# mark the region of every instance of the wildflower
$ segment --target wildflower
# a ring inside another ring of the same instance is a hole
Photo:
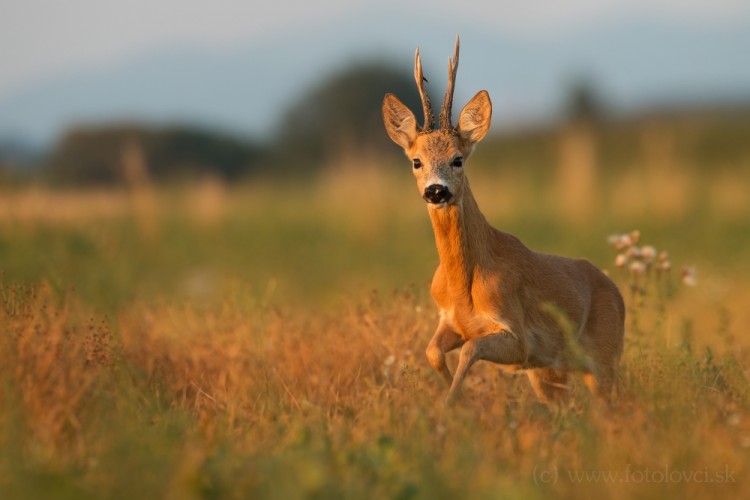
[[[633,245],[637,244],[640,238],[640,231],[638,230],[635,230],[631,231],[629,235],[628,235],[632,245]]]
[[[656,250],[653,246],[647,245],[642,247],[641,252],[642,257],[644,261],[649,263],[653,261],[657,254]]]
[[[608,237],[608,243],[614,246],[616,250],[621,250],[630,247],[632,243],[630,236],[627,234],[613,234]]]
[[[628,259],[627,255],[623,254],[618,254],[615,260],[615,265],[618,267],[623,267],[628,263]]]
[[[636,276],[639,276],[644,274],[646,269],[646,267],[643,263],[638,261],[635,261],[630,264],[629,269],[632,274]]]
[[[668,261],[669,254],[665,251],[661,251],[658,255],[658,259],[661,263],[662,262]]]
[[[696,272],[695,268],[689,267],[683,267],[681,275],[683,284],[687,286],[694,287],[697,285]]]
[[[671,262],[668,260],[664,260],[659,262],[658,261],[657,268],[658,270],[665,271],[669,271],[671,268]]]
[[[640,260],[642,257],[642,251],[639,247],[635,246],[630,246],[627,250],[626,254],[629,258],[634,259]]]

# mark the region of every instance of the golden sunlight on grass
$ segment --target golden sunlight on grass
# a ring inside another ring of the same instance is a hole
[[[591,400],[581,383],[574,382],[572,399],[559,408],[537,404],[525,379],[503,374],[495,366],[483,365],[470,376],[463,402],[455,410],[443,407],[444,383],[423,363],[421,354],[434,320],[429,304],[408,293],[368,297],[322,315],[260,306],[241,294],[213,304],[185,303],[133,304],[113,321],[92,317],[74,300],[59,302],[47,288],[4,287],[1,313],[6,332],[2,346],[4,391],[2,477],[21,496],[37,494],[53,477],[82,493],[95,490],[104,497],[146,490],[150,495],[195,498],[231,491],[251,496],[449,496],[453,495],[539,497],[552,493],[625,497],[656,492],[703,496],[720,489],[724,495],[741,496],[748,491],[746,456],[750,440],[747,382],[741,370],[749,361],[747,353],[698,351],[687,340],[667,348],[660,338],[643,338],[628,347],[623,363],[621,395],[611,409]],[[709,475],[715,483],[680,479],[644,481],[644,473],[663,474],[667,463],[673,472]],[[138,486],[117,490],[128,481],[117,464],[154,467]],[[19,480],[33,470],[45,473],[42,483]],[[620,477],[617,488],[603,474]]]
[[[736,190],[724,176],[707,185],[689,176],[670,187],[682,194],[655,201],[662,192],[612,174],[585,224],[558,210],[557,188],[523,173],[479,171],[471,178],[477,199],[492,224],[515,233],[534,249],[587,257],[609,272],[627,298],[629,315],[619,397],[610,408],[591,398],[580,380],[574,377],[568,402],[550,407],[537,403],[525,377],[504,373],[495,365],[478,363],[466,381],[463,399],[456,408],[444,408],[445,385],[424,360],[424,349],[437,323],[428,283],[437,260],[430,225],[407,169],[384,172],[362,163],[332,169],[316,184],[226,186],[215,180],[173,189],[150,187],[147,202],[139,201],[138,190],[72,192],[32,189],[2,193],[0,209],[0,488],[10,498],[331,498],[489,498],[721,496],[750,496],[750,352],[746,255],[749,231],[738,194],[726,194],[726,205],[705,202]],[[615,250],[607,245],[607,235],[638,227],[641,240]],[[697,268],[695,288],[680,285],[681,268]],[[656,275],[660,252],[669,251],[669,271]]]

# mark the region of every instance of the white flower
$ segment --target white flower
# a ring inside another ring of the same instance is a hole
[[[639,247],[635,246],[632,246],[627,250],[626,254],[629,258],[634,259],[641,259],[642,257],[642,251]]]
[[[630,232],[629,236],[630,240],[633,245],[637,244],[640,238],[640,231],[638,230],[634,230]]]
[[[695,268],[689,267],[683,267],[681,275],[682,275],[682,280],[683,284],[687,286],[694,287],[697,285],[696,272]]]
[[[618,254],[615,260],[615,265],[618,267],[624,267],[628,262],[628,257],[624,254]]]
[[[643,275],[646,269],[645,265],[641,262],[637,261],[635,261],[630,264],[629,269],[631,273],[637,276]]]
[[[614,234],[609,236],[607,240],[609,244],[613,245],[616,250],[621,250],[628,247],[632,244],[630,236],[627,234]]]
[[[649,262],[653,261],[656,256],[656,250],[653,246],[647,245],[642,247],[641,252],[642,257],[644,261]]]

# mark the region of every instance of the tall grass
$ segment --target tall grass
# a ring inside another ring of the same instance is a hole
[[[748,221],[709,200],[729,184],[703,184],[688,176],[697,193],[656,214],[612,201],[619,196],[646,197],[640,188],[623,194],[623,179],[603,178],[585,222],[558,209],[557,185],[517,172],[481,170],[470,177],[479,203],[492,224],[515,233],[535,249],[589,258],[612,274],[625,293],[631,285],[605,240],[610,233],[638,227],[646,241],[670,252],[674,272],[683,264],[698,267],[698,288],[675,288],[656,303],[640,300],[628,304],[640,321],[627,332],[619,397],[611,407],[593,399],[576,379],[568,402],[554,408],[537,403],[525,379],[480,362],[470,373],[462,401],[454,408],[444,408],[445,384],[427,365],[422,354],[437,322],[427,285],[437,260],[429,222],[407,172],[385,173],[362,166],[333,171],[316,186],[251,185],[232,189],[215,182],[181,189],[154,189],[146,206],[129,192],[101,193],[22,191],[3,193],[0,204],[0,489],[6,498],[449,498],[488,498],[721,496],[749,496],[750,407],[748,342],[742,334],[749,326],[746,254],[750,248]]]
[[[673,348],[652,337],[627,350],[623,361],[621,396],[611,408],[591,399],[580,383],[575,385],[571,401],[556,409],[537,404],[524,378],[504,375],[493,366],[480,364],[467,381],[466,395],[456,409],[443,407],[444,385],[422,359],[421,352],[435,323],[428,299],[406,292],[353,299],[346,307],[323,315],[264,306],[239,293],[214,304],[171,302],[136,304],[120,312],[116,320],[96,317],[74,300],[60,302],[49,289],[3,286],[2,399],[0,479],[13,498],[53,496],[127,498],[135,496],[189,498],[244,497],[494,497],[500,495],[518,498],[564,495],[657,496],[665,494],[742,496],[748,492],[747,449],[750,444],[750,401],[744,371],[748,356],[735,350],[698,350],[688,337]],[[647,473],[663,475],[667,467],[682,474],[703,474],[704,481],[643,479]]]

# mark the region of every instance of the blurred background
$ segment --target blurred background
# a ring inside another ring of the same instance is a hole
[[[0,498],[507,498],[708,497],[750,498],[750,306],[750,0],[322,0],[64,0],[1,0],[0,5]],[[432,227],[411,173],[411,163],[385,133],[380,112],[384,93],[393,92],[416,112],[420,107],[413,77],[414,50],[420,47],[432,102],[441,102],[456,33],[462,38],[453,117],[478,90],[487,89],[493,102],[493,127],[465,165],[475,198],[489,222],[539,251],[588,259],[615,279],[627,304],[626,340],[617,401],[607,408],[588,399],[574,378],[570,401],[549,408],[536,402],[523,380],[479,363],[466,380],[467,404],[444,410],[444,388],[422,354],[439,318],[428,290],[438,260]]]
[[[137,298],[173,294],[204,299],[226,294],[229,287],[249,287],[258,300],[319,304],[365,289],[388,289],[412,283],[424,291],[437,261],[429,223],[401,152],[385,135],[379,111],[383,95],[392,91],[415,110],[420,108],[412,74],[414,49],[420,47],[433,100],[439,103],[446,84],[446,64],[458,32],[462,49],[456,93],[456,112],[477,90],[488,89],[494,104],[493,128],[468,165],[476,197],[492,224],[515,233],[535,249],[589,257],[602,267],[613,267],[607,234],[639,228],[647,241],[715,277],[709,300],[746,300],[750,292],[738,294],[732,277],[748,275],[750,158],[750,4],[739,0],[675,1],[462,2],[433,1],[289,2],[135,0],[126,3],[77,0],[61,3],[8,0],[0,8],[0,270],[7,280],[46,280],[61,290],[72,286],[89,301],[106,308]]]
[[[547,130],[576,115],[624,123],[643,117],[736,118],[750,103],[750,65],[746,64],[750,40],[750,6],[740,0],[601,2],[578,0],[561,4],[472,1],[457,10],[452,2],[347,2],[328,0],[307,4],[285,0],[266,5],[236,1],[206,2],[168,0],[121,3],[75,0],[62,5],[4,1],[0,18],[0,149],[5,169],[46,165],[67,182],[109,183],[118,181],[114,166],[70,165],[94,155],[92,143],[98,143],[102,154],[127,136],[137,136],[149,155],[149,172],[159,177],[200,168],[200,164],[228,179],[255,175],[267,167],[313,169],[348,147],[358,151],[369,145],[381,150],[383,135],[377,115],[382,94],[389,90],[414,103],[411,69],[414,47],[421,47],[432,94],[443,95],[446,63],[457,32],[464,42],[456,99],[458,108],[480,89],[488,89],[495,105],[494,130],[497,136]]]

